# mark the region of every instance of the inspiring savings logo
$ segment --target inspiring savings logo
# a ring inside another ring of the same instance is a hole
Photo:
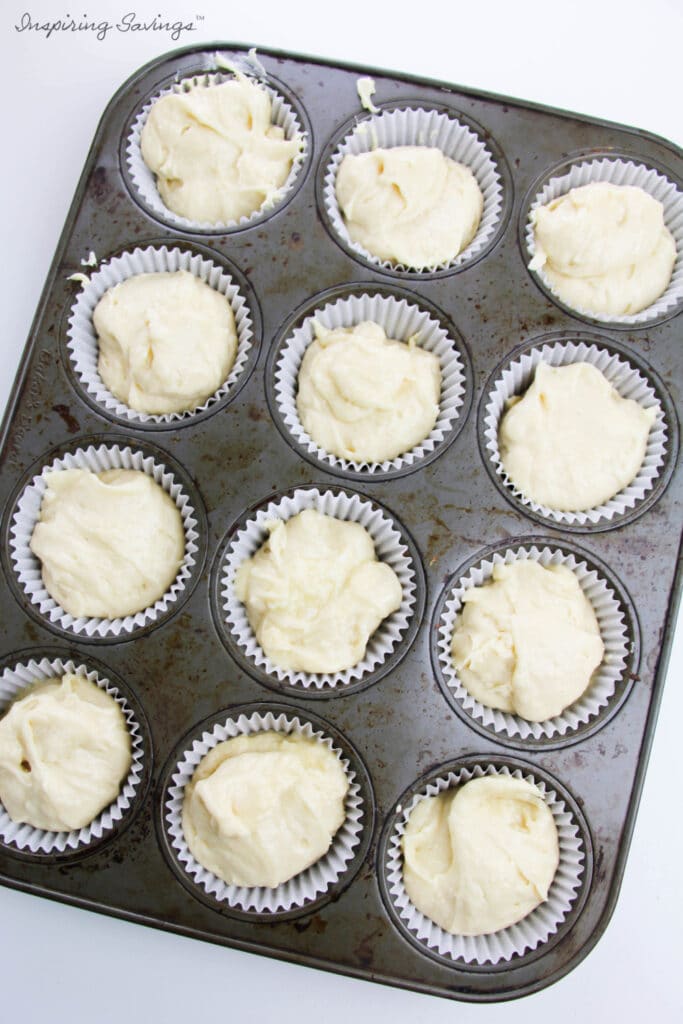
[[[198,26],[204,19],[204,15],[195,15],[193,19],[178,19],[172,20],[159,14],[147,19],[139,17],[135,11],[126,12],[116,21],[90,19],[86,13],[79,17],[73,17],[67,12],[62,18],[47,20],[33,17],[27,10],[20,17],[14,28],[17,33],[34,33],[48,39],[56,35],[67,33],[91,33],[98,41],[103,41],[111,35],[144,32],[165,33],[174,42],[179,40],[184,34],[197,31]]]

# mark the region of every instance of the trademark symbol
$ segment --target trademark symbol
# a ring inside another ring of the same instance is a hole
[[[205,20],[205,16],[200,14],[195,16],[195,21],[197,22],[201,22]]]

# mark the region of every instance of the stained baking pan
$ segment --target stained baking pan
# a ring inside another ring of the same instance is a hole
[[[677,464],[681,369],[680,298],[675,290],[652,316],[605,322],[571,313],[529,271],[526,227],[530,205],[555,179],[585,165],[656,176],[657,187],[683,190],[683,160],[674,145],[642,132],[443,84],[264,50],[258,53],[266,83],[281,97],[307,141],[282,201],[249,222],[218,231],[177,222],[155,204],[135,161],[135,136],[145,107],[158,92],[194,77],[222,73],[215,52],[239,63],[249,59],[245,46],[218,44],[177,51],[142,68],[115,95],[101,120],[45,286],[2,429],[2,610],[0,658],[5,688],[59,663],[79,665],[109,682],[137,723],[138,769],[125,806],[92,836],[42,843],[6,827],[0,845],[0,878],[9,886],[230,946],[451,998],[492,1002],[541,989],[566,973],[586,955],[604,930],[617,898],[658,708],[680,587],[681,473]],[[273,908],[248,899],[227,900],[188,872],[172,821],[188,753],[239,721],[317,732],[338,749],[354,779],[353,833],[342,869],[318,893]],[[230,617],[226,564],[251,520],[290,504],[343,507],[391,525],[402,554],[408,607],[385,650],[352,678],[305,680],[274,672],[241,638]],[[449,609],[462,579],[522,550],[542,560],[569,561],[614,624],[613,690],[598,710],[546,729],[526,732],[470,706],[453,684],[441,655]],[[186,574],[175,598],[151,618],[115,629],[63,619],[42,597],[21,539],[27,499],[44,466],[111,453],[161,468],[183,492],[191,508]],[[326,458],[293,428],[287,405],[287,368],[292,338],[317,309],[359,297],[418,308],[445,332],[458,356],[458,407],[420,458],[370,470]],[[475,944],[440,945],[402,906],[398,836],[414,796],[475,775],[503,772],[531,779],[544,790],[557,821],[563,853],[560,912],[533,932]],[[74,344],[74,323],[93,280],[132,255],[151,264],[170,255],[227,276],[243,297],[249,332],[238,376],[197,415],[165,421],[132,417],[97,393]],[[661,440],[649,482],[625,504],[587,517],[553,517],[522,500],[495,465],[495,408],[502,381],[526,373],[540,351],[564,360],[568,349],[640,378],[661,407]],[[380,266],[341,235],[329,198],[329,174],[340,146],[370,115],[358,100],[357,77],[370,73],[376,81],[374,100],[382,113],[421,109],[432,119],[456,120],[490,158],[485,232],[464,259],[427,274]]]

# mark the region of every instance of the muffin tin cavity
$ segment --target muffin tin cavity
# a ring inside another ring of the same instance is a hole
[[[338,896],[351,881],[365,859],[373,833],[375,810],[370,777],[359,755],[347,738],[329,723],[314,715],[284,705],[260,703],[229,708],[194,727],[177,745],[168,760],[162,780],[159,825],[165,854],[179,879],[193,895],[216,910],[246,920],[286,920],[313,912]],[[182,808],[185,789],[201,759],[217,744],[238,735],[249,735],[268,730],[317,740],[339,757],[349,783],[345,804],[346,817],[325,855],[300,874],[274,888],[230,885],[199,864],[189,850],[182,829]]]
[[[480,757],[462,758],[434,769],[407,789],[393,807],[385,823],[378,849],[378,871],[382,896],[393,923],[404,938],[422,953],[447,966],[456,966],[469,971],[502,970],[533,959],[556,945],[572,926],[580,913],[591,886],[593,861],[591,841],[587,823],[575,800],[560,782],[539,768],[514,759]],[[454,935],[443,930],[419,911],[408,898],[403,881],[401,840],[410,814],[421,798],[438,794],[476,778],[494,775],[505,775],[525,780],[539,789],[552,813],[558,833],[560,860],[547,899],[518,923],[493,933],[477,936]]]
[[[261,338],[260,316],[255,296],[245,277],[227,260],[210,250],[196,245],[190,246],[182,242],[172,247],[154,243],[117,254],[102,261],[82,287],[67,314],[68,321],[62,334],[65,363],[76,389],[97,411],[117,423],[137,429],[172,429],[202,420],[223,408],[234,399],[247,380],[258,358]],[[226,379],[219,388],[194,410],[162,414],[149,414],[134,410],[114,396],[102,381],[98,371],[99,345],[92,318],[95,307],[109,289],[138,274],[173,273],[183,269],[226,297],[234,316],[237,344],[235,359]]]
[[[652,368],[630,350],[603,336],[585,332],[564,331],[542,335],[517,349],[494,370],[484,389],[478,412],[479,445],[486,468],[499,491],[523,514],[547,526],[555,524],[570,532],[597,532],[620,527],[641,515],[659,499],[667,485],[676,462],[678,449],[678,426],[672,403],[664,386]],[[585,511],[565,512],[543,506],[522,494],[508,477],[501,462],[498,439],[500,423],[509,399],[521,396],[532,382],[536,368],[542,360],[555,368],[585,361],[598,368],[621,396],[637,401],[645,408],[655,407],[658,413],[649,433],[644,460],[636,477],[626,488],[600,506]]]
[[[569,745],[592,735],[616,714],[628,696],[638,672],[640,652],[639,630],[634,608],[626,590],[609,569],[592,555],[573,545],[552,538],[530,537],[521,539],[520,545],[499,544],[475,555],[449,579],[438,598],[432,619],[431,652],[435,674],[447,702],[469,726],[501,743],[523,750],[546,749]],[[485,706],[471,695],[460,680],[451,659],[451,645],[455,619],[463,606],[462,597],[469,588],[486,584],[492,577],[495,564],[507,564],[524,559],[534,560],[543,566],[564,565],[574,573],[584,594],[595,612],[605,650],[602,662],[594,672],[589,686],[582,696],[558,716],[541,722],[532,722],[513,714]]]
[[[145,634],[167,621],[185,603],[197,582],[206,554],[206,524],[202,501],[196,488],[184,470],[167,454],[154,446],[133,441],[123,445],[121,437],[102,436],[85,438],[54,450],[34,465],[19,485],[10,503],[3,542],[3,559],[12,589],[26,611],[52,631],[88,642],[117,643]],[[46,488],[45,473],[74,468],[98,472],[118,468],[142,471],[152,477],[174,501],[181,515],[185,537],[185,555],[175,580],[169,589],[152,605],[135,614],[115,619],[74,617],[63,610],[46,589],[42,579],[40,562],[29,547],[33,530],[39,517],[41,501]]]
[[[342,285],[314,297],[295,313],[280,330],[270,351],[266,371],[266,391],[272,415],[283,436],[299,455],[321,468],[347,479],[387,480],[404,476],[431,463],[440,456],[455,439],[466,422],[472,395],[472,374],[469,354],[457,330],[444,313],[418,295],[388,285]],[[384,328],[387,337],[406,342],[415,337],[417,345],[438,356],[442,378],[438,417],[429,435],[411,450],[392,459],[381,462],[352,461],[328,452],[317,445],[302,426],[297,408],[298,375],[305,352],[315,337],[314,326],[316,322],[329,329],[354,326],[366,320],[374,321]]]
[[[271,199],[257,211],[236,221],[221,223],[196,222],[177,214],[166,207],[159,193],[154,175],[144,162],[140,148],[141,133],[152,106],[156,100],[167,94],[186,92],[196,86],[204,87],[216,85],[232,80],[234,76],[230,72],[218,71],[184,75],[179,81],[177,74],[157,83],[131,113],[122,137],[120,157],[122,174],[133,199],[150,215],[173,229],[196,234],[209,234],[218,235],[258,225],[271,216],[290,200],[303,181],[311,151],[311,133],[307,118],[301,105],[292,93],[280,82],[269,75],[259,75],[258,80],[268,93],[272,104],[272,123],[281,127],[287,140],[298,140],[300,148],[285,182]],[[255,80],[252,68],[246,68],[246,75]]]
[[[266,499],[243,515],[229,530],[219,549],[212,571],[211,596],[214,621],[220,637],[233,658],[258,681],[274,689],[307,697],[325,697],[346,695],[366,688],[394,669],[405,655],[419,628],[424,610],[425,596],[424,574],[418,552],[409,534],[388,509],[355,493],[333,486],[325,488],[309,485]],[[268,538],[266,524],[276,519],[288,520],[305,509],[313,509],[325,515],[360,523],[372,537],[378,559],[389,565],[399,578],[403,593],[401,607],[383,621],[369,640],[364,658],[352,668],[333,673],[308,673],[279,667],[270,660],[257,641],[247,617],[245,608],[235,594],[235,575],[242,562],[253,555]]]
[[[605,182],[620,186],[637,186],[662,203],[664,210],[664,223],[673,236],[676,244],[676,258],[670,282],[664,293],[653,303],[638,313],[619,316],[607,314],[597,314],[568,306],[551,288],[542,270],[528,270],[534,280],[550,301],[573,316],[590,323],[609,324],[610,328],[629,330],[651,326],[676,315],[683,307],[683,184],[666,167],[649,162],[645,163],[634,153],[599,151],[574,156],[559,163],[543,173],[532,185],[522,203],[519,222],[519,239],[523,257],[527,266],[535,254],[534,232],[531,217],[537,207],[546,205],[574,188],[597,182]]]
[[[0,802],[0,843],[8,852],[21,857],[49,863],[91,852],[119,834],[127,827],[143,800],[150,781],[152,769],[152,742],[145,713],[133,691],[109,669],[92,658],[50,648],[42,648],[32,651],[23,651],[5,659],[0,669],[0,717],[11,703],[22,698],[29,688],[53,678],[69,673],[85,677],[113,697],[123,713],[131,742],[131,765],[117,798],[88,825],[73,831],[51,831],[12,821]]]
[[[474,121],[446,105],[426,102],[396,102],[381,104],[378,114],[354,116],[335,133],[325,148],[318,168],[316,184],[320,213],[334,240],[352,257],[371,269],[402,278],[428,279],[451,274],[472,265],[491,250],[503,233],[512,204],[512,184],[503,154],[489,133]],[[355,155],[377,149],[409,145],[438,148],[449,158],[468,167],[472,172],[483,195],[484,203],[480,222],[473,240],[451,261],[432,267],[420,269],[378,258],[350,237],[336,198],[336,179],[340,164],[347,154]]]

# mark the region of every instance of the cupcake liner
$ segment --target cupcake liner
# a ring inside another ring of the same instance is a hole
[[[193,742],[176,765],[164,801],[164,823],[177,860],[194,883],[219,902],[238,910],[263,914],[274,914],[286,912],[309,903],[328,891],[340,878],[353,858],[361,839],[366,810],[357,778],[342,750],[323,732],[314,728],[310,722],[270,711],[263,714],[255,711],[249,715],[243,713],[215,726]],[[274,888],[260,886],[248,887],[229,884],[198,863],[190,852],[182,828],[182,809],[185,790],[202,758],[219,743],[239,735],[248,735],[264,731],[272,731],[314,739],[326,745],[340,760],[350,784],[345,800],[346,819],[333,838],[330,848],[323,857],[288,881]]]
[[[615,594],[605,579],[572,553],[547,547],[540,548],[535,546],[510,548],[502,552],[495,552],[472,567],[451,588],[437,625],[436,635],[439,666],[446,683],[459,705],[481,725],[511,739],[538,740],[566,736],[595,717],[612,699],[627,669],[630,645],[624,612]],[[494,566],[530,559],[546,567],[553,565],[564,565],[574,573],[584,595],[589,601],[595,613],[605,649],[603,660],[593,674],[590,684],[582,696],[559,715],[541,722],[531,722],[517,715],[488,707],[474,698],[461,681],[452,662],[451,645],[456,616],[462,610],[465,591],[492,580]]]
[[[199,534],[197,516],[188,496],[174,476],[166,467],[141,451],[134,451],[127,447],[102,445],[80,448],[54,459],[23,489],[12,516],[9,541],[11,562],[21,587],[29,600],[50,623],[67,632],[80,636],[84,639],[112,637],[128,639],[126,635],[157,622],[181,596],[187,587],[197,560]],[[39,517],[41,502],[46,489],[45,474],[65,469],[86,469],[96,473],[111,469],[141,470],[153,478],[174,501],[181,515],[185,536],[185,555],[175,580],[169,589],[153,604],[135,614],[113,619],[71,616],[50,596],[43,582],[40,562],[30,549],[30,540]]]
[[[471,128],[446,114],[420,108],[383,111],[360,120],[335,149],[325,174],[323,192],[325,207],[334,231],[347,248],[375,266],[392,271],[422,271],[432,273],[457,268],[477,257],[490,242],[501,219],[503,207],[503,189],[501,176],[492,155]],[[349,236],[336,197],[336,177],[341,162],[347,154],[356,155],[379,148],[390,148],[407,145],[419,145],[439,148],[448,157],[467,166],[474,174],[484,199],[482,215],[475,237],[465,249],[450,261],[426,268],[415,268],[376,257]]]
[[[426,311],[404,299],[379,294],[369,295],[364,293],[340,298],[309,315],[291,334],[281,352],[275,368],[275,394],[278,410],[290,434],[296,442],[321,461],[338,470],[376,474],[389,472],[413,465],[441,444],[451,432],[464,401],[466,383],[465,370],[460,353],[445,329]],[[297,408],[298,375],[306,349],[315,338],[314,321],[329,329],[354,326],[369,319],[381,325],[388,336],[406,342],[417,334],[420,347],[437,355],[440,363],[442,382],[438,418],[428,437],[409,451],[392,459],[380,462],[352,461],[328,452],[317,445],[302,426]]]
[[[480,965],[511,960],[535,949],[554,935],[572,909],[580,890],[585,869],[586,854],[579,824],[563,799],[545,782],[522,770],[503,767],[474,765],[448,772],[427,784],[404,808],[398,808],[399,814],[387,844],[385,861],[383,865],[389,898],[402,926],[428,950],[450,960]],[[558,832],[560,857],[559,864],[546,901],[517,923],[494,933],[477,936],[455,935],[445,931],[419,911],[409,900],[403,881],[401,840],[409,817],[417,803],[426,796],[434,796],[448,789],[486,775],[503,775],[526,781],[536,786],[552,813]]]
[[[641,325],[667,315],[683,298],[683,193],[662,174],[656,170],[629,160],[602,158],[575,163],[566,173],[551,178],[543,184],[531,203],[525,228],[525,242],[530,261],[536,254],[532,216],[537,207],[545,205],[574,188],[597,182],[640,187],[663,204],[664,212],[664,223],[675,239],[677,255],[669,285],[657,301],[638,313],[620,316],[598,313],[577,307],[571,307],[553,289],[542,269],[531,270],[550,294],[574,313],[589,320],[622,325]]]
[[[237,531],[225,553],[220,569],[220,601],[223,620],[233,639],[252,664],[281,683],[300,686],[307,690],[343,687],[376,670],[400,643],[414,613],[417,597],[417,571],[408,548],[403,542],[400,532],[383,510],[357,495],[309,488],[297,490],[290,494],[273,500],[260,510]],[[312,508],[336,519],[358,522],[368,531],[374,543],[377,556],[394,570],[402,586],[403,598],[400,608],[383,621],[369,640],[364,658],[351,668],[333,673],[309,673],[280,667],[274,664],[259,645],[248,619],[245,607],[238,599],[234,590],[235,577],[238,567],[261,547],[268,537],[266,525],[276,519],[288,520],[305,509]]]
[[[0,713],[16,699],[21,697],[21,692],[31,686],[68,673],[84,676],[113,697],[123,712],[131,739],[131,765],[118,797],[89,824],[79,830],[65,831],[49,831],[13,821],[0,802],[0,841],[22,851],[34,854],[61,854],[78,850],[110,832],[128,811],[139,789],[144,770],[144,752],[141,728],[131,707],[115,686],[106,678],[80,664],[75,664],[72,660],[52,659],[45,657],[38,661],[32,659],[11,669],[5,669],[0,676]]]
[[[225,397],[244,370],[254,343],[253,324],[246,301],[231,278],[220,266],[198,254],[174,248],[148,246],[145,250],[139,248],[110,259],[85,282],[74,303],[69,320],[67,348],[77,377],[86,392],[107,412],[131,422],[149,424],[184,423],[202,413]],[[134,410],[114,396],[104,384],[98,372],[99,345],[92,318],[96,306],[107,290],[135,275],[186,270],[227,298],[234,316],[237,341],[235,360],[226,379],[217,390],[194,410],[164,414],[149,414]]]
[[[663,409],[656,392],[641,370],[635,367],[619,354],[612,352],[598,344],[569,342],[545,344],[522,354],[507,367],[491,386],[485,409],[483,428],[485,446],[496,475],[504,486],[519,501],[538,515],[563,525],[590,526],[605,520],[613,522],[637,505],[653,488],[664,463],[668,440],[668,427]],[[644,408],[657,407],[657,415],[649,434],[644,460],[637,475],[629,485],[602,505],[588,510],[573,512],[559,511],[540,504],[527,497],[516,487],[503,468],[498,441],[500,423],[509,399],[522,394],[532,382],[536,367],[542,361],[556,367],[585,361],[600,370],[621,396],[639,402]]]
[[[145,104],[132,123],[126,146],[126,159],[127,169],[133,186],[138,195],[155,216],[172,226],[190,232],[197,230],[214,233],[244,228],[279,206],[292,189],[296,179],[302,168],[309,144],[308,137],[301,124],[297,114],[285,97],[272,86],[262,81],[256,81],[269,95],[272,103],[272,123],[282,128],[286,140],[299,140],[300,148],[292,163],[290,172],[285,182],[258,210],[237,220],[215,223],[194,221],[176,214],[165,206],[158,191],[155,175],[144,162],[141,151],[141,136],[144,125],[154,103],[163,96],[173,93],[189,92],[195,86],[205,87],[218,85],[234,79],[234,74],[217,72],[203,74],[180,80],[154,94]]]

